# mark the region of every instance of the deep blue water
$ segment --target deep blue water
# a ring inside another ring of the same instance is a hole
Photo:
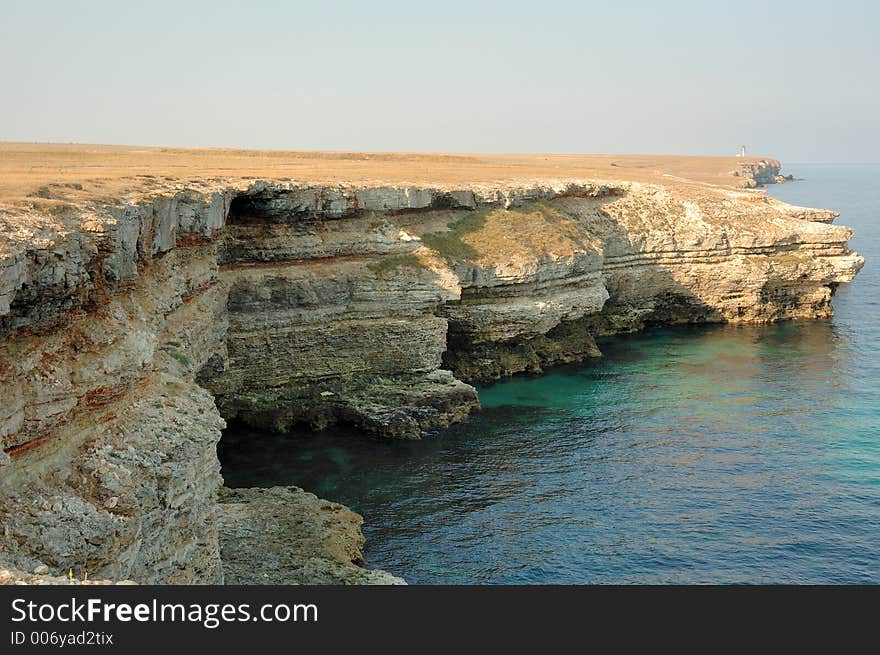
[[[806,180],[771,188],[771,194],[794,204],[838,209],[841,222],[858,230],[852,244],[868,261],[858,278],[836,295],[834,320],[758,327],[695,327],[662,329],[600,342],[605,358],[588,366],[559,368],[541,377],[512,379],[479,391],[485,410],[464,424],[414,443],[383,442],[344,432],[277,436],[243,432],[228,435],[221,454],[228,485],[295,484],[350,506],[365,516],[366,562],[417,583],[759,583],[880,583],[880,240],[880,166],[793,165],[787,169]]]

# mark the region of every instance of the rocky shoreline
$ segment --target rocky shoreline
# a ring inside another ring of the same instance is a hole
[[[273,487],[246,489],[222,489],[220,495],[220,548],[225,584],[268,584],[277,585],[300,584],[366,584],[393,585],[406,584],[402,579],[380,570],[363,569],[363,554],[364,539],[361,529],[363,518],[343,505],[321,499],[297,487]]]
[[[463,420],[480,405],[471,383],[599,356],[594,337],[660,324],[772,321],[829,317],[834,288],[853,279],[864,261],[846,247],[852,230],[831,224],[836,212],[788,206],[750,188],[778,179],[778,162],[763,160],[738,168],[728,187],[679,179],[660,183],[574,179],[436,186],[315,185],[268,179],[206,179],[97,202],[0,206],[0,525],[0,566],[58,577],[73,568],[79,577],[158,583],[400,583],[392,575],[360,568],[360,516],[294,488],[223,490],[216,447],[227,419],[281,432],[298,425],[318,429],[339,422],[388,438],[418,438],[423,431]]]
[[[793,175],[782,175],[780,161],[769,159],[763,159],[756,161],[741,161],[738,167],[731,172],[734,177],[742,178],[744,182],[742,186],[745,188],[755,188],[764,186],[770,184],[780,184],[797,180]]]

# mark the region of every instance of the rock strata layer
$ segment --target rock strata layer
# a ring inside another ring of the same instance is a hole
[[[789,206],[743,187],[775,181],[779,164],[758,163],[728,187],[677,180],[662,184],[599,180],[559,180],[446,187],[311,185],[275,180],[209,180],[117,198],[114,202],[4,207],[0,216],[0,565],[63,576],[70,568],[94,578],[183,583],[234,581],[386,581],[357,567],[357,517],[331,504],[329,512],[344,525],[344,557],[251,530],[249,522],[268,515],[287,522],[279,507],[288,503],[310,521],[322,516],[323,502],[293,490],[230,492],[217,504],[222,482],[215,450],[226,418],[276,430],[344,422],[383,437],[411,438],[464,418],[479,405],[472,383],[600,355],[594,337],[659,324],[703,322],[761,322],[830,316],[833,290],[856,275],[863,260],[846,246],[852,230],[832,224],[835,212]]]

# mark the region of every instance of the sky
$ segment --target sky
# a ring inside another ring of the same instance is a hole
[[[0,0],[0,140],[287,149],[426,152],[734,154],[745,143],[750,153],[795,162],[880,162],[880,3],[856,0],[699,2],[479,1],[333,1],[165,2]]]

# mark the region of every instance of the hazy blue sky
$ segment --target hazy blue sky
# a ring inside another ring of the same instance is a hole
[[[773,155],[788,161],[880,161],[880,2],[832,1],[640,2],[486,1],[240,2],[0,1],[0,140],[41,140],[136,144],[350,150],[491,152],[569,152],[731,154],[744,142],[754,154]]]

